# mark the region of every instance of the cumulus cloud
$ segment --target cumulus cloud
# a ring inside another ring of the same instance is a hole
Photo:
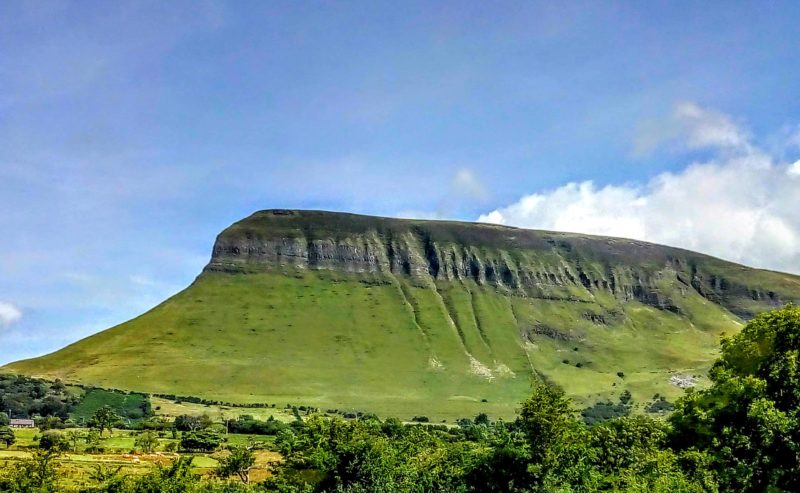
[[[711,148],[717,151],[715,157],[705,162],[692,163],[680,172],[664,173],[641,185],[628,184],[597,186],[591,181],[567,184],[556,189],[527,195],[515,203],[482,215],[478,221],[527,227],[634,238],[691,249],[749,265],[800,273],[800,161],[789,164],[755,146],[748,134],[724,114],[704,109],[690,102],[677,107],[670,120],[675,122],[676,114],[682,122],[680,143],[687,148]]]
[[[788,170],[789,175],[793,176],[797,176],[800,177],[800,160],[799,160],[790,165],[790,166]]]
[[[0,329],[9,327],[16,322],[22,317],[22,313],[20,309],[14,305],[10,303],[0,301]]]

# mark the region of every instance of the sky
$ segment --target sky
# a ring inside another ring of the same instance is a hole
[[[486,221],[517,226],[623,236],[688,248],[754,266],[800,274],[800,4],[796,2],[486,2],[118,1],[7,1],[0,2],[0,364],[42,354],[138,315],[189,284],[207,262],[215,236],[229,224],[263,208],[310,208],[392,216]]]

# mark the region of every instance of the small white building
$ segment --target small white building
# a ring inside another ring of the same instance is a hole
[[[34,420],[30,419],[10,419],[9,427],[14,428],[34,428],[35,426]]]

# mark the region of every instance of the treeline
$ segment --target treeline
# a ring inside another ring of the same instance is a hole
[[[16,375],[0,375],[0,410],[14,418],[31,418],[35,416],[45,417],[49,416],[67,419],[70,413],[80,401],[80,397],[69,392],[64,384],[59,379],[53,382]]]

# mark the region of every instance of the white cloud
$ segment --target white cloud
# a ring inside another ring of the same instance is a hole
[[[677,107],[676,112],[694,122],[682,136],[684,147],[710,147],[718,150],[718,156],[707,162],[690,164],[681,172],[660,174],[644,185],[621,184],[599,187],[592,182],[570,183],[556,189],[527,195],[515,203],[482,215],[479,221],[528,227],[633,238],[687,248],[750,265],[800,273],[800,162],[785,164],[751,144],[747,135],[726,116],[688,103]]]
[[[694,149],[714,147],[721,148],[749,148],[749,135],[726,115],[709,109],[702,108],[693,103],[688,102],[677,105],[674,112],[674,117],[679,123],[688,148]]]
[[[10,326],[16,322],[22,317],[22,313],[20,309],[14,305],[10,303],[0,301],[0,328],[6,328]]]
[[[634,143],[634,154],[639,156],[648,154],[657,148],[665,145],[675,147],[679,149],[700,149],[711,148],[746,151],[750,148],[750,137],[748,132],[734,122],[732,118],[722,113],[706,108],[701,107],[691,102],[684,102],[676,105],[668,118],[661,120],[651,120],[643,123],[640,127]]]

